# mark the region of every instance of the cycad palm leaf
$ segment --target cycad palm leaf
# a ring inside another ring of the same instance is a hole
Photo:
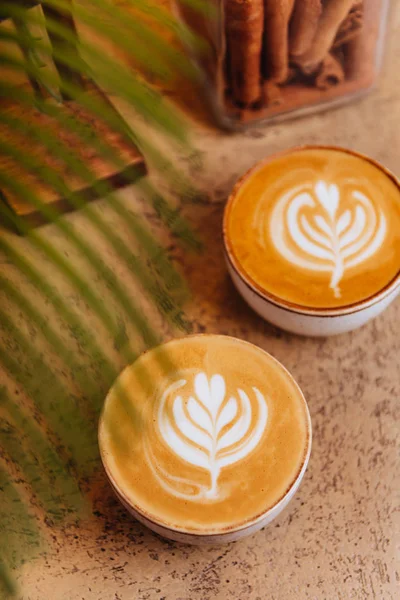
[[[0,538],[4,589],[7,593],[15,589],[9,572],[41,547],[36,519],[47,515],[51,522],[82,514],[89,504],[79,488],[97,466],[96,421],[104,394],[120,369],[146,347],[160,341],[165,326],[186,331],[188,327],[181,305],[187,295],[186,286],[136,205],[131,207],[106,181],[99,181],[89,162],[85,161],[58,136],[63,127],[70,129],[81,143],[118,169],[123,167],[120,155],[88,127],[66,113],[60,100],[78,102],[92,115],[141,148],[152,169],[161,168],[168,185],[185,192],[186,197],[196,194],[186,179],[155,143],[130,127],[116,111],[82,93],[82,82],[94,80],[106,93],[133,108],[138,120],[146,120],[182,152],[190,151],[185,121],[129,66],[134,63],[156,78],[167,79],[179,71],[186,76],[194,76],[193,69],[182,53],[159,35],[154,27],[191,36],[164,8],[143,0],[131,0],[120,6],[111,0],[82,0],[74,4],[74,20],[79,38],[71,26],[71,3],[66,0],[46,0],[43,7],[27,8],[36,2],[3,2],[0,11],[0,59],[5,71],[0,81],[0,100],[15,103],[23,110],[39,110],[58,125],[48,129],[3,110],[0,115],[0,151],[22,176],[17,178],[0,164],[0,188],[5,196],[12,194],[33,205],[52,226],[33,230],[2,201],[0,214],[26,235],[22,237],[0,230],[0,258],[4,267],[0,275],[0,368],[2,387],[0,391],[0,486],[8,508],[2,515]],[[161,196],[147,177],[136,185],[150,212],[184,244],[197,251],[202,245],[170,199]],[[80,211],[79,218],[60,217],[59,210],[47,204],[28,182],[37,176]],[[60,165],[108,200],[100,209],[70,187],[56,166]],[[26,546],[15,522],[25,522],[24,531],[36,542]],[[43,164],[37,147],[54,157],[54,164]],[[34,499],[35,511],[26,506],[30,493]],[[31,86],[14,85],[24,78]]]

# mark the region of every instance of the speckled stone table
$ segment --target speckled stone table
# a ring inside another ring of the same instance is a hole
[[[196,203],[182,201],[183,212],[205,244],[202,253],[190,253],[162,227],[153,209],[144,202],[136,186],[119,192],[119,197],[129,211],[139,211],[190,285],[191,297],[184,310],[194,332],[216,332],[244,338],[271,352],[293,373],[306,395],[312,416],[314,435],[312,456],[305,479],[293,502],[272,525],[250,538],[226,546],[203,548],[185,546],[161,540],[132,519],[114,498],[93,452],[94,474],[79,481],[87,502],[86,514],[78,521],[56,524],[41,510],[15,465],[10,467],[15,484],[38,518],[44,541],[17,572],[22,600],[360,600],[371,599],[394,600],[400,597],[399,550],[399,474],[398,461],[400,386],[400,301],[395,302],[382,316],[356,332],[329,339],[308,339],[285,334],[259,319],[236,294],[224,266],[221,236],[221,219],[225,199],[236,178],[263,156],[295,144],[320,142],[347,146],[371,155],[396,172],[400,171],[400,68],[400,6],[392,7],[384,71],[378,89],[360,102],[326,113],[283,124],[258,126],[243,133],[227,134],[213,129],[199,103],[197,93],[181,84],[164,91],[172,100],[184,105],[192,130],[192,141],[197,153],[179,163],[203,191]],[[136,336],[121,308],[115,306],[116,321],[120,324],[119,335],[112,339],[95,320],[89,308],[45,259],[30,253],[31,259],[39,261],[53,287],[63,295],[81,318],[94,329],[104,351],[120,369],[124,363],[118,352],[125,339]],[[41,356],[53,364],[68,391],[75,389],[77,373],[64,372],[37,326],[32,325],[2,292],[1,307],[33,342]],[[136,284],[110,248],[86,222],[81,213],[64,217],[90,241],[136,301],[139,295]],[[113,311],[114,302],[107,287],[52,225],[43,230],[49,239],[80,271],[102,296],[105,305]],[[74,351],[78,363],[91,382],[91,389],[80,401],[100,405],[106,391],[99,364],[75,340]],[[42,310],[43,302],[33,286],[22,277],[11,261],[4,260],[0,269]],[[104,199],[96,202],[96,209],[116,230],[130,248],[135,247],[126,225]],[[0,329],[0,344],[22,365],[27,365],[23,350]],[[25,370],[26,380],[48,395],[53,393],[43,373],[29,372],[29,363]],[[164,340],[176,335],[157,313],[152,322]],[[46,319],[66,337],[57,312],[50,305],[46,307]],[[24,394],[5,371],[1,381],[10,392]],[[27,251],[27,240],[11,238],[20,251]],[[177,99],[177,88],[187,99]]]

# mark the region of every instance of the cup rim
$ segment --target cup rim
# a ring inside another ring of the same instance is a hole
[[[173,338],[155,347],[145,351],[132,363],[124,368],[113,383],[107,393],[98,422],[98,443],[101,461],[106,474],[116,495],[126,508],[139,515],[145,520],[168,531],[193,537],[204,538],[215,538],[240,532],[249,528],[264,520],[270,514],[278,510],[282,506],[290,493],[301,481],[307,468],[311,452],[312,442],[312,426],[310,414],[307,402],[299,385],[293,376],[284,365],[268,352],[253,343],[228,335],[209,333],[196,333],[177,338]],[[202,337],[220,337],[254,347],[259,351],[267,356],[283,370],[298,392],[304,406],[306,419],[306,440],[300,465],[290,484],[282,495],[272,506],[253,517],[239,524],[220,528],[201,529],[186,527],[182,527],[171,525],[145,510],[127,496],[113,476],[107,464],[106,455],[100,441],[101,437],[100,431],[103,425],[103,420],[106,403],[111,391],[127,369],[133,366],[138,359],[145,354],[162,346],[184,339],[197,338]]]
[[[275,153],[259,161],[244,173],[236,182],[228,198],[224,211],[222,228],[225,257],[243,282],[258,296],[262,299],[289,312],[302,315],[315,316],[324,318],[335,317],[356,313],[382,301],[400,286],[400,266],[396,275],[383,287],[363,300],[335,307],[310,307],[286,300],[266,290],[255,281],[243,268],[235,256],[232,245],[228,235],[228,221],[232,206],[238,192],[246,181],[261,168],[277,158],[303,150],[333,150],[355,156],[368,162],[380,170],[393,182],[400,192],[400,181],[395,174],[377,161],[366,155],[355,150],[334,145],[314,144],[304,144],[295,146]]]

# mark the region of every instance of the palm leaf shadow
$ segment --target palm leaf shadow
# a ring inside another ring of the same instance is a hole
[[[1,314],[0,378],[4,385],[0,390],[0,488],[2,499],[0,534],[0,582],[6,595],[17,592],[13,574],[24,561],[45,551],[40,522],[44,514],[48,525],[75,520],[91,512],[81,484],[98,468],[96,424],[103,396],[121,368],[145,349],[163,340],[154,311],[174,330],[185,332],[190,328],[183,309],[189,290],[146,222],[126,206],[109,182],[97,180],[96,174],[57,134],[64,128],[72,130],[82,145],[93,147],[100,157],[121,169],[121,157],[97,135],[63,110],[61,99],[80,103],[92,114],[142,149],[151,164],[162,171],[166,182],[188,198],[197,196],[191,184],[152,140],[143,137],[103,103],[88,100],[82,92],[82,83],[93,79],[107,92],[126,101],[141,119],[147,120],[183,152],[191,151],[185,122],[145,81],[128,67],[131,60],[166,81],[178,71],[192,78],[196,74],[184,55],[155,32],[151,23],[186,38],[195,36],[174,20],[166,9],[144,0],[131,0],[121,7],[111,0],[78,2],[72,15],[69,0],[43,0],[42,9],[22,0],[1,3],[0,20],[0,59],[8,74],[0,81],[0,97],[50,116],[58,127],[49,130],[4,112],[0,113],[0,153],[13,163],[24,177],[39,177],[68,200],[72,208],[81,210],[81,218],[96,235],[96,244],[88,240],[72,219],[63,218],[57,209],[44,203],[35,190],[0,166],[0,191],[28,200],[54,229],[34,230],[0,199],[0,215],[26,236],[21,239],[0,230],[0,259],[7,269],[0,274]],[[133,172],[124,183],[136,185],[161,223],[189,250],[201,251],[201,242],[169,198],[161,195],[148,179],[137,182]],[[75,176],[94,188],[98,197],[106,197],[111,214],[124,223],[124,235],[111,226],[98,210],[64,181],[56,167],[42,163],[35,149],[40,145]],[[77,39],[73,23],[94,33],[105,45]],[[123,279],[107,265],[107,252],[113,252],[129,276]],[[7,76],[10,72],[28,79],[31,88],[11,86]],[[131,289],[139,288],[151,312],[146,312]],[[141,428],[121,389],[121,402],[125,402],[135,428]],[[105,49],[111,44],[126,57],[121,61]],[[69,257],[69,251],[85,265],[84,275]],[[165,369],[172,367],[167,356],[162,357]],[[196,0],[187,0],[200,10],[203,6]],[[36,34],[45,25],[46,34]],[[106,349],[100,339],[109,341]]]

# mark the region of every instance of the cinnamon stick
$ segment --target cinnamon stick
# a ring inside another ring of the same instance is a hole
[[[366,87],[372,84],[376,71],[377,60],[376,51],[376,42],[379,37],[381,10],[384,3],[380,0],[376,0],[373,2],[365,2],[363,12],[363,18],[362,29],[360,33],[343,46],[345,62],[345,70],[346,78],[350,80],[360,80],[361,87]]]
[[[315,79],[315,85],[318,89],[325,90],[329,89],[333,86],[337,85],[344,81],[345,76],[343,67],[337,58],[331,54],[328,54],[323,61]]]
[[[294,0],[264,0],[264,48],[263,73],[265,78],[278,84],[283,83],[287,80],[289,64],[289,23],[294,5]]]
[[[296,62],[306,74],[310,74],[315,72],[332,47],[335,38],[342,23],[348,14],[354,4],[354,0],[326,0],[324,7],[315,36],[310,47]]]
[[[225,11],[227,44],[228,70],[231,81],[232,92],[234,101],[244,106],[249,106],[260,100],[261,94],[261,59],[264,16],[264,7],[263,0],[225,0]]]
[[[333,45],[333,49],[339,47],[346,43],[348,43],[360,34],[363,25],[364,17],[364,7],[363,2],[359,2],[353,6],[345,19],[342,23],[335,38]]]
[[[321,0],[296,0],[290,24],[290,55],[294,57],[303,55],[310,46],[316,33],[318,24],[322,10]]]

